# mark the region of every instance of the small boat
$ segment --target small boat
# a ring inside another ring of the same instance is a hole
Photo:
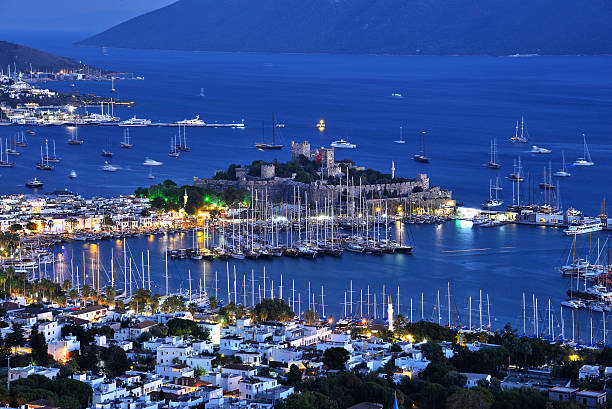
[[[399,139],[394,141],[394,143],[399,144],[405,144],[405,142],[403,138],[403,128],[404,127],[400,126],[400,137]]]
[[[510,141],[517,143],[527,143],[528,139],[525,135],[525,131],[524,118],[522,117],[521,116],[520,136],[519,133],[519,125],[518,120],[516,123],[515,134],[514,136],[510,138]]]
[[[539,147],[535,145],[533,145],[530,151],[530,153],[539,154],[550,154],[552,151],[549,149],[541,147]]]
[[[425,131],[420,132],[420,153],[413,155],[413,160],[416,162],[425,163],[429,163],[431,159],[425,155]]]
[[[331,144],[332,147],[340,149],[353,149],[357,147],[356,144],[353,144],[345,140],[341,139],[340,140],[334,141]]]
[[[107,161],[105,161],[104,166],[103,164],[102,170],[106,172],[115,172],[119,169],[118,168],[114,166]]]
[[[490,209],[502,206],[504,201],[498,198],[499,184],[499,178],[498,176],[494,187],[491,179],[490,181],[489,188],[489,198],[483,202],[482,209]],[[493,195],[493,191],[495,191],[495,195]]]
[[[53,166],[49,164],[48,158],[49,158],[48,146],[48,142],[49,141],[45,140],[46,150],[46,156],[43,155],[43,150],[41,144],[41,161],[37,163],[36,167],[40,170],[52,171],[54,168]]]
[[[7,153],[8,147],[8,140],[4,140],[6,141],[6,149],[3,149],[2,142],[1,138],[0,140],[0,167],[13,167],[14,163],[9,161],[8,158],[8,151]],[[4,156],[3,154],[4,151]]]
[[[594,163],[591,158],[589,150],[587,145],[586,138],[585,134],[583,134],[583,157],[579,158],[577,158],[575,162],[574,161],[573,166],[592,166],[595,164]]]
[[[75,170],[71,170],[69,174],[69,178],[73,179],[77,178],[77,174]]]
[[[83,140],[79,140],[78,137],[78,127],[74,127],[74,132],[72,133],[70,138],[67,143],[71,145],[79,145],[83,144]]]
[[[275,131],[276,125],[274,120],[274,116],[273,115],[272,138],[272,143],[269,143],[265,142],[265,134],[264,121],[262,121],[262,142],[257,143],[254,145],[257,149],[264,150],[279,150],[281,149],[285,146],[281,144],[277,144],[275,141],[275,134],[274,129]]]
[[[124,128],[124,138],[122,142],[120,143],[120,147],[126,149],[130,149],[134,146],[133,145],[130,140],[129,129],[130,128],[126,128],[125,130]]]
[[[397,92],[393,92],[391,95],[392,98],[396,98],[399,99],[403,98],[403,95],[401,93]]]
[[[36,133],[35,131],[31,130],[27,130],[26,133],[28,135],[35,135]]]
[[[511,173],[508,177],[509,180],[518,182],[522,182],[524,181],[524,177],[522,173],[522,164],[521,159],[519,156],[518,161],[516,159],[514,162],[513,169],[513,173]]]
[[[168,153],[169,156],[172,157],[176,158],[180,156],[180,152],[178,151],[176,141],[176,137],[171,137],[170,140],[170,150]]]
[[[570,177],[571,175],[571,173],[567,172],[565,158],[564,150],[562,153],[562,169],[554,173],[554,176],[559,177]]]
[[[156,161],[147,157],[143,163],[144,166],[159,166],[163,165],[163,162]]]
[[[25,185],[26,187],[33,188],[41,188],[43,185],[44,184],[40,181],[35,177],[35,178],[28,181]]]
[[[107,141],[106,148],[103,149],[101,155],[102,156],[107,158],[111,158],[113,157],[113,153],[114,152],[110,151],[110,138],[107,134]]]
[[[500,169],[501,165],[497,162],[497,146],[495,138],[494,137],[491,141],[491,146],[490,159],[487,163],[487,167],[493,169]]]

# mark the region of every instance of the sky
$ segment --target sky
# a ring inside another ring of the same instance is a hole
[[[149,11],[171,4],[177,0],[51,0],[0,0],[0,15],[4,16],[0,30],[0,35],[5,32],[37,33],[43,32],[88,35],[96,34],[121,22]]]

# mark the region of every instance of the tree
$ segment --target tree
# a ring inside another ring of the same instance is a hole
[[[302,378],[302,372],[298,367],[297,365],[293,364],[289,367],[289,371],[287,375],[287,384],[291,386],[296,387],[300,382]]]
[[[274,298],[276,299],[264,299],[251,310],[251,316],[255,321],[260,322],[268,320],[275,321],[287,321],[293,318],[294,314],[288,304],[282,299]]]
[[[116,291],[112,286],[108,286],[105,290],[105,295],[107,300],[110,305],[114,305],[114,303],[116,295]]]
[[[23,328],[21,324],[15,322],[12,326],[12,332],[7,335],[5,342],[7,346],[13,348],[13,347],[22,346],[25,344],[25,338],[23,335]]]
[[[209,305],[211,310],[215,310],[216,309],[218,305],[218,301],[217,301],[216,297],[212,296],[210,297],[209,298]]]
[[[324,364],[328,366],[329,369],[337,370],[341,370],[345,369],[345,365],[349,358],[349,352],[345,348],[337,347],[333,347],[325,350],[323,360]]]
[[[168,313],[180,311],[185,311],[185,302],[183,297],[179,296],[171,296],[166,298],[162,304],[161,308],[163,312]]]
[[[315,311],[307,310],[304,314],[304,319],[306,324],[309,325],[313,325],[317,323],[320,319],[320,318],[319,314]]]
[[[446,403],[446,409],[462,409],[466,408],[475,409],[489,409],[493,403],[493,397],[489,391],[479,388],[475,388],[471,389],[464,389],[454,393],[447,398]]]
[[[208,330],[204,330],[195,322],[191,320],[180,319],[178,318],[173,318],[167,322],[168,334],[170,336],[183,336],[188,335],[198,340],[209,340],[209,335]]]
[[[144,309],[149,303],[152,296],[151,291],[144,288],[138,288],[135,292],[131,303],[137,313],[144,310]]]
[[[14,223],[9,226],[9,230],[14,233],[19,232],[23,230],[23,226],[22,225],[18,223]]]
[[[110,348],[104,349],[101,355],[101,358],[104,363],[104,369],[107,375],[112,378],[115,378],[123,374],[130,368],[131,362],[129,361],[125,352],[123,349],[117,346],[111,346]]]
[[[44,334],[38,331],[38,327],[36,324],[32,329],[30,336],[30,346],[32,350],[32,357],[35,362],[39,365],[43,366],[47,366],[50,361],[48,351],[48,346]]]
[[[32,221],[29,221],[26,225],[26,229],[30,231],[34,232],[36,231],[38,227],[36,223]]]

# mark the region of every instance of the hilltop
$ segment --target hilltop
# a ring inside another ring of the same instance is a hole
[[[612,50],[612,27],[609,23],[612,16],[612,2],[605,0],[593,0],[586,2],[566,2],[554,0],[261,0],[180,0],[170,5],[129,20],[82,41],[83,45],[160,49],[247,52],[351,53],[452,55],[570,54],[610,54]]]
[[[5,72],[10,63],[11,71],[15,69],[22,72],[30,72],[30,67],[35,71],[59,72],[60,70],[78,72],[76,71],[86,71],[87,69],[105,72],[95,67],[89,67],[79,62],[69,58],[58,56],[39,50],[18,44],[4,41],[0,41],[0,66]]]

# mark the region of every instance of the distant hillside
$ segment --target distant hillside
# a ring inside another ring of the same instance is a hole
[[[21,72],[30,71],[30,66],[35,71],[45,71],[56,72],[61,70],[72,71],[86,70],[87,66],[72,59],[58,56],[42,51],[14,43],[4,41],[0,41],[0,68],[5,71],[9,65],[11,70],[16,69]],[[97,71],[100,69],[93,67],[88,67]]]
[[[547,0],[259,0],[180,0],[170,5],[129,20],[81,42],[86,45],[138,48],[222,51],[289,52],[324,53],[455,54],[482,54],[499,55],[536,53],[541,54],[612,54],[612,2],[608,0],[571,1]]]

